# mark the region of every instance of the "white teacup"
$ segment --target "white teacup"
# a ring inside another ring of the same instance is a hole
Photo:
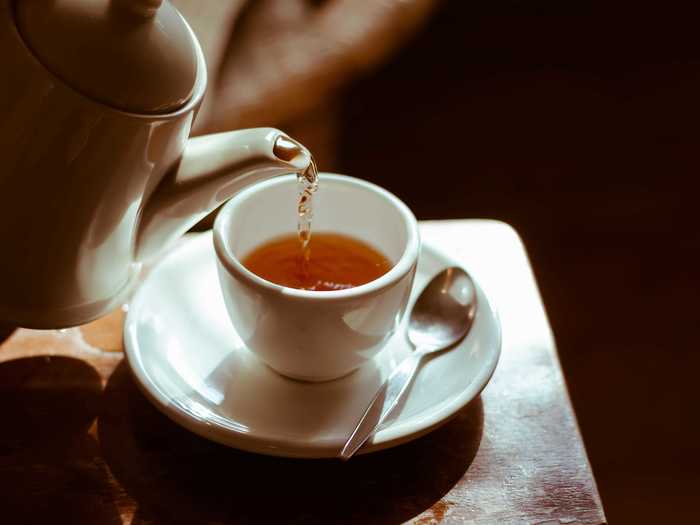
[[[391,193],[369,182],[341,175],[321,174],[318,192],[314,195],[312,232],[330,232],[348,235],[374,246],[394,264],[391,270],[372,282],[350,289],[320,292],[288,288],[265,280],[245,268],[240,261],[256,247],[276,237],[296,231],[298,189],[295,175],[282,176],[248,187],[229,201],[219,213],[214,226],[214,239],[220,283],[228,312],[234,327],[248,348],[273,369],[286,376],[307,381],[323,381],[338,378],[351,372],[378,353],[397,328],[405,311],[415,273],[420,244],[416,219],[407,206]]]

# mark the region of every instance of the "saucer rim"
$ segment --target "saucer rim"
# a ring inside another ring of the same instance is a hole
[[[137,358],[141,353],[136,328],[138,320],[138,305],[147,288],[145,284],[159,268],[180,252],[193,248],[193,244],[206,242],[208,236],[211,242],[212,232],[205,232],[191,237],[169,253],[154,266],[131,299],[123,330],[125,360],[139,390],[160,412],[179,425],[203,438],[240,450],[278,457],[301,458],[336,458],[340,452],[336,445],[331,447],[327,444],[316,442],[303,443],[273,436],[252,435],[216,424],[194,413],[165,394],[150,378]],[[374,437],[359,450],[358,455],[379,451],[419,438],[451,420],[462,409],[479,396],[490,380],[497,366],[502,350],[502,331],[499,313],[474,277],[479,299],[491,311],[496,343],[477,376],[453,399],[437,404],[433,408],[424,411],[419,423],[410,420],[400,423],[394,423],[376,433]],[[426,243],[422,243],[419,254],[428,251],[450,265],[462,266],[448,256]]]

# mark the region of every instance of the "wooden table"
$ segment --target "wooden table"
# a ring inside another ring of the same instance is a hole
[[[129,524],[134,525],[184,523],[410,523],[537,524],[604,524],[604,513],[568,397],[551,332],[523,245],[515,232],[504,223],[466,220],[421,223],[424,242],[439,248],[470,269],[499,309],[503,331],[503,348],[498,368],[483,394],[440,429],[412,443],[348,461],[277,459],[232,450],[192,435],[159,413],[136,389],[122,356],[121,310],[83,327],[60,331],[6,330],[0,348],[0,410],[3,420],[0,435],[0,522],[9,523]]]

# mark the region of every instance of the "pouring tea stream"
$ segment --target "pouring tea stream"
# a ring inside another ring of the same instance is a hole
[[[5,247],[0,268],[0,322],[34,328],[57,328],[84,323],[112,310],[128,293],[138,273],[141,262],[164,249],[198,221],[249,183],[292,172],[304,172],[312,161],[308,150],[276,128],[259,128],[188,138],[207,85],[206,66],[200,45],[186,21],[167,0],[59,0],[48,2],[0,0],[0,46],[6,74],[0,88],[0,239]]]

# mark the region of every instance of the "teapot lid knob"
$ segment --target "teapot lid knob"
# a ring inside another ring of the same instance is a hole
[[[166,0],[55,0],[48,2],[41,0],[17,0],[15,10],[17,27],[25,43],[44,67],[74,89],[99,102],[128,112],[156,114],[173,112],[192,98],[197,78],[199,45],[193,33],[180,13]]]

